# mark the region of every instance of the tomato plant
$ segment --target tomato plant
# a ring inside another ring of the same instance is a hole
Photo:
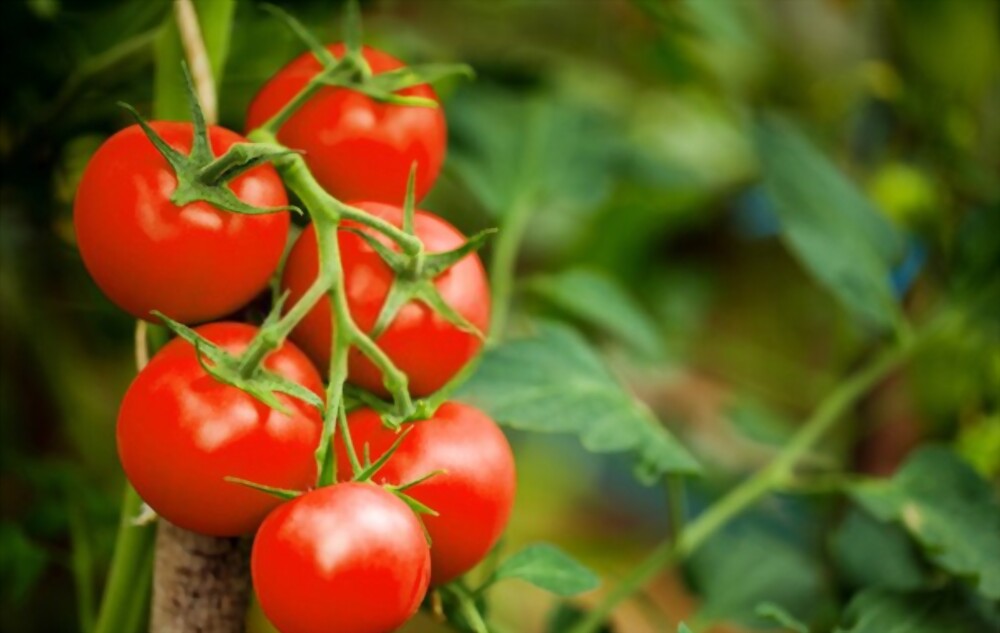
[[[461,328],[423,302],[412,300],[402,307],[392,321],[376,339],[377,344],[408,378],[411,393],[418,396],[430,394],[445,384],[477,353],[482,343],[481,335]],[[397,275],[367,241],[354,231],[375,232],[354,222],[346,222],[338,233],[347,302],[352,318],[365,331],[371,331],[380,315]],[[488,331],[490,314],[490,293],[485,273],[477,255],[471,253],[432,280],[443,300],[482,333]],[[299,237],[287,260],[281,285],[290,292],[289,303],[293,304],[302,297],[317,276],[319,258],[315,225],[310,225]],[[330,300],[323,297],[292,333],[292,337],[322,368],[329,364],[333,332]],[[463,245],[464,237],[447,222],[428,212],[417,210],[414,219],[415,234],[429,253],[448,251]],[[386,394],[381,372],[356,349],[350,356],[349,380],[373,392]],[[398,206],[363,201],[354,206],[395,226],[402,226],[404,211]]]
[[[431,418],[403,425],[409,431],[391,458],[373,477],[376,482],[398,485],[417,480],[430,473],[439,473],[406,490],[408,494],[438,513],[423,519],[431,538],[432,580],[433,584],[443,584],[467,572],[481,560],[496,543],[505,528],[513,506],[516,486],[514,457],[503,433],[491,419],[475,408],[459,403],[450,402],[440,406]],[[371,409],[361,409],[348,415],[351,438],[357,452],[369,451],[373,458],[384,453],[397,439],[398,433],[385,427],[379,415]],[[342,438],[337,438],[338,475],[343,481],[351,478],[350,462]]]
[[[276,411],[233,386],[223,384],[204,370],[193,345],[178,338],[164,347],[137,376],[124,397],[118,419],[117,431],[119,454],[127,477],[145,501],[161,516],[179,526],[199,533],[228,536],[252,532],[279,500],[225,479],[231,476],[281,488],[305,488],[312,484],[316,475],[313,453],[320,436],[321,421],[314,407],[284,395],[277,396],[288,412]],[[309,360],[293,344],[287,343],[267,357],[263,366],[322,395],[322,381]],[[244,351],[258,330],[247,324],[220,322],[199,327],[195,332],[234,355]]]
[[[115,134],[100,147],[85,169],[74,203],[74,223],[81,256],[95,282],[115,304],[138,318],[150,320],[154,308],[181,322],[200,322],[223,316],[241,307],[262,290],[278,264],[288,235],[289,217],[285,211],[255,216],[231,213],[201,199],[180,205],[171,200],[179,183],[174,169],[137,124]],[[228,184],[237,199],[255,207],[281,207],[288,204],[283,184],[272,166],[262,165],[233,178]],[[193,126],[189,123],[153,122],[151,126],[173,150],[187,154],[192,148]],[[219,156],[244,139],[234,132],[213,125],[207,132],[212,151]]]
[[[370,200],[401,205],[405,194],[407,176],[413,164],[417,165],[416,196],[421,199],[435,182],[443,162],[446,148],[446,123],[440,107],[417,107],[381,102],[363,93],[341,87],[324,87],[289,117],[278,133],[278,139],[288,147],[303,150],[308,165],[319,182],[333,195],[343,200]],[[305,53],[281,69],[264,85],[251,104],[247,117],[248,130],[259,127],[291,101],[323,68],[313,53]],[[366,46],[361,51],[370,72],[376,75],[402,68],[403,63],[382,51]],[[420,84],[398,91],[397,95],[424,98],[436,103],[439,98],[428,84]],[[327,48],[337,59],[345,55],[344,44],[330,44]]]
[[[425,594],[430,576],[430,556],[421,523],[407,505],[388,492],[370,484],[343,483],[314,490],[284,504],[273,512],[260,527],[254,542],[251,561],[253,581],[261,607],[269,620],[284,633],[326,633],[333,630],[349,633],[384,633],[396,629],[415,613]]]

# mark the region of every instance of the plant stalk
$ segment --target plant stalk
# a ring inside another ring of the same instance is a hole
[[[651,578],[665,567],[688,557],[726,524],[769,493],[780,488],[791,475],[795,466],[857,401],[907,359],[915,351],[917,339],[911,338],[886,350],[840,383],[821,401],[810,416],[773,461],[737,486],[689,524],[676,541],[670,538],[663,541],[585,616],[569,633],[593,633],[598,630],[617,605],[644,586]]]

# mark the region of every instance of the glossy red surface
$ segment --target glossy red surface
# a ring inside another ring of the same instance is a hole
[[[421,302],[412,301],[405,305],[377,342],[398,367],[409,376],[410,392],[417,396],[429,394],[441,387],[477,353],[483,343],[477,336],[459,329]],[[357,324],[367,333],[374,326],[394,277],[391,269],[362,237],[342,229],[338,236],[350,311]],[[434,282],[444,300],[485,334],[489,328],[490,296],[486,275],[477,254],[470,254],[438,277]],[[287,260],[281,285],[291,292],[286,307],[293,306],[315,279],[318,272],[318,250],[314,226],[310,225],[299,237]],[[323,298],[293,332],[292,337],[322,369],[328,367],[331,347],[331,306],[328,298]],[[415,231],[429,253],[451,250],[464,242],[464,236],[448,223],[430,213],[417,210],[415,217]],[[349,380],[375,393],[386,395],[379,370],[357,350],[352,349],[349,363]],[[362,202],[354,205],[399,227],[402,223],[402,209],[391,205]],[[347,227],[361,228],[346,222]]]
[[[423,520],[431,537],[432,583],[436,585],[447,582],[468,571],[484,558],[503,533],[511,513],[516,489],[515,463],[510,447],[503,433],[493,421],[477,409],[460,403],[445,403],[430,419],[405,425],[413,427],[395,453],[373,478],[378,483],[405,484],[436,470],[446,471],[407,490],[408,494],[438,512],[438,516],[424,516]],[[398,437],[396,433],[384,427],[376,413],[368,408],[350,413],[348,417],[352,439],[358,454],[362,456],[366,443],[373,461],[382,455]],[[338,476],[341,480],[350,480],[352,474],[345,446],[338,434],[336,441]]]
[[[344,483],[314,490],[277,508],[265,521],[256,535],[251,560],[253,582],[261,606],[268,619],[284,633],[387,633],[396,629],[416,612],[427,590],[430,568],[428,547],[419,520],[405,504],[390,493],[371,484]]]
[[[221,383],[206,373],[197,360],[194,347],[178,338],[166,345],[137,376],[124,397],[118,417],[117,436],[119,455],[126,475],[141,497],[162,517],[178,526],[204,534],[229,537],[253,531],[281,499],[225,480],[228,475],[279,488],[302,490],[313,485],[316,477],[314,455],[321,433],[321,419],[316,409],[296,399],[281,394],[277,396],[292,414],[284,415],[235,388]],[[322,396],[323,388],[319,375],[305,355],[289,342],[265,358],[264,366]],[[196,331],[234,355],[243,351],[257,330],[247,324],[220,322],[198,327]]]
[[[77,241],[84,263],[97,284],[114,303],[136,317],[154,321],[149,311],[157,309],[173,319],[187,323],[206,321],[227,314],[241,307],[263,289],[278,264],[287,238],[289,223],[288,212],[250,216],[224,211],[202,201],[177,207],[169,200],[178,183],[173,170],[136,124],[113,135],[99,148],[86,167],[75,199],[74,220]],[[269,165],[261,165],[232,180],[229,185],[238,198],[256,207],[287,206],[287,196],[277,172]],[[153,122],[152,126],[170,146],[187,155],[190,150],[193,129],[189,123]],[[216,156],[225,152],[232,144],[246,140],[234,132],[214,126],[209,129],[210,144]]]
[[[279,130],[278,139],[287,146],[305,151],[304,157],[313,174],[326,190],[341,200],[365,199],[396,204],[403,204],[411,164],[418,164],[416,188],[417,199],[423,198],[436,179],[444,159],[447,141],[446,122],[441,108],[392,105],[377,102],[360,93],[341,88],[327,87],[319,91],[290,117]],[[305,53],[277,72],[256,95],[248,111],[247,130],[261,126],[305,87],[306,83],[322,69],[312,53]],[[388,54],[366,46],[362,52],[375,75],[404,66],[401,62]],[[423,84],[403,90],[398,94],[438,99],[431,86]],[[343,55],[343,44],[332,44],[327,47],[338,58]]]

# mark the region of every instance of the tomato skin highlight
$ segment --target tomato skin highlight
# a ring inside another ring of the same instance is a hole
[[[172,167],[135,124],[113,135],[99,148],[86,167],[74,203],[74,222],[77,241],[84,264],[99,287],[115,304],[135,317],[156,322],[149,312],[155,309],[182,323],[201,322],[229,314],[247,303],[266,286],[282,255],[289,228],[288,212],[248,216],[222,210],[202,201],[178,207],[169,200],[178,183]],[[227,183],[239,199],[256,207],[287,206],[287,193],[274,167],[262,164]],[[190,123],[154,122],[150,126],[170,145],[185,155],[190,151],[193,129]],[[244,138],[224,128],[209,126],[209,141],[216,157]]]
[[[409,391],[418,398],[436,391],[455,375],[481,348],[482,340],[474,334],[461,330],[422,302],[412,301],[403,307],[376,342],[397,366],[409,376]],[[370,333],[382,308],[395,274],[363,238],[342,229],[338,235],[349,309],[354,320],[363,331]],[[444,299],[484,334],[488,333],[490,314],[490,294],[486,273],[477,255],[472,253],[436,278],[434,283]],[[298,238],[287,259],[281,286],[291,292],[285,309],[295,304],[318,275],[318,249],[314,225],[309,225]],[[324,296],[290,335],[322,369],[329,366],[332,329],[331,302]],[[461,245],[465,239],[457,229],[431,213],[417,210],[415,214],[415,231],[428,253],[447,251]],[[381,372],[354,347],[349,355],[349,381],[385,397]],[[400,227],[402,223],[403,210],[396,206],[360,201],[353,205]],[[388,238],[354,223],[345,221],[344,227],[364,230],[389,244]]]
[[[256,535],[251,560],[253,582],[261,606],[268,619],[283,633],[387,633],[399,627],[416,612],[427,590],[430,573],[429,551],[420,522],[406,504],[382,488],[370,484],[343,483],[317,489],[282,505],[269,515]]]
[[[514,458],[509,444],[499,427],[481,411],[462,403],[450,402],[442,405],[431,419],[405,424],[412,428],[397,450],[373,478],[376,483],[401,485],[438,470],[445,471],[405,491],[411,496],[438,512],[438,516],[423,515],[422,519],[431,537],[432,585],[443,584],[467,572],[483,559],[502,535],[510,516],[516,492],[516,472]],[[359,456],[367,443],[373,461],[384,453],[399,436],[385,427],[372,409],[360,409],[349,414],[348,419],[352,440]],[[350,480],[352,475],[344,442],[338,434],[335,439],[339,480]]]
[[[445,156],[447,137],[445,117],[441,108],[395,105],[380,103],[360,93],[345,88],[323,87],[283,124],[277,135],[280,142],[289,147],[306,151],[304,157],[311,171],[325,189],[340,200],[366,199],[395,204],[403,204],[411,164],[418,164],[415,190],[417,201],[424,196],[436,180]],[[247,129],[251,130],[263,124],[293,98],[322,67],[310,51],[298,57],[276,73],[262,88],[251,103],[247,118]],[[384,52],[365,46],[362,53],[375,74],[403,67],[403,63]],[[399,91],[400,95],[425,97],[438,101],[437,95],[429,85],[423,84]],[[339,59],[344,53],[344,44],[336,43],[326,47]]]
[[[228,475],[275,487],[300,490],[314,485],[316,474],[314,452],[321,435],[322,422],[317,409],[283,394],[276,395],[292,415],[281,414],[234,387],[220,383],[201,368],[193,346],[178,338],[167,344],[137,376],[124,397],[118,417],[117,436],[119,455],[126,475],[141,497],[162,517],[180,527],[212,536],[235,536],[253,531],[281,499],[223,479]],[[310,389],[322,397],[323,387],[318,373],[304,354],[287,342],[265,359],[263,366]],[[232,354],[239,354],[248,344],[258,329],[242,323],[220,322],[198,327],[196,331]]]

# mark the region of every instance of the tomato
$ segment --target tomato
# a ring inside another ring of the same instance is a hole
[[[411,394],[422,396],[434,392],[456,374],[480,349],[482,342],[475,334],[461,330],[422,302],[412,301],[404,306],[377,340],[378,344],[401,370],[408,375]],[[338,235],[349,309],[356,323],[367,333],[373,328],[394,278],[394,273],[363,238],[347,230]],[[444,300],[484,333],[489,329],[490,296],[486,275],[478,256],[472,253],[440,275],[434,282]],[[314,226],[310,225],[300,236],[287,259],[282,284],[291,292],[286,307],[294,305],[318,275],[318,249]],[[328,367],[331,347],[331,304],[325,296],[292,333],[292,338],[322,367]],[[465,242],[462,234],[445,221],[429,213],[417,210],[415,216],[415,232],[429,253],[451,250]],[[349,364],[349,380],[373,392],[386,395],[379,370],[356,349],[352,349]],[[354,203],[358,207],[397,226],[402,224],[402,211],[399,207],[376,203]],[[388,244],[388,239],[365,228]],[[362,228],[346,222],[345,227]]]
[[[317,489],[282,505],[269,515],[256,535],[251,556],[251,571],[256,594],[267,617],[282,633],[385,633],[395,630],[416,612],[427,590],[430,572],[430,561],[427,543],[419,520],[406,504],[387,491],[369,483],[343,483]]]
[[[411,166],[415,161],[418,166],[415,191],[418,201],[430,189],[437,177],[444,159],[447,140],[445,117],[441,108],[393,105],[378,102],[358,92],[343,88],[323,87],[282,125],[277,136],[284,145],[305,151],[305,159],[312,173],[327,191],[341,200],[365,199],[402,205]],[[321,65],[310,51],[293,60],[266,83],[250,105],[246,128],[252,129],[262,125],[304,88],[308,81],[321,70]],[[375,74],[403,67],[402,63],[390,55],[366,46],[362,53]],[[437,95],[429,85],[422,84],[400,91],[400,95],[425,97],[438,101]],[[343,44],[334,44],[327,47],[338,58],[344,54]]]
[[[206,373],[196,357],[194,346],[177,338],[166,345],[137,376],[126,393],[118,416],[117,437],[119,454],[126,475],[141,497],[163,518],[183,528],[208,535],[231,536],[253,531],[280,499],[223,479],[228,475],[275,487],[301,490],[313,485],[316,475],[314,453],[322,432],[319,411],[299,400],[280,394],[276,395],[291,414],[282,414],[234,387],[223,384]],[[323,386],[317,371],[302,352],[288,342],[265,359],[263,366],[322,395]],[[234,355],[244,350],[258,329],[245,324],[221,322],[200,327],[195,331]]]
[[[405,484],[437,470],[445,471],[407,490],[408,494],[438,512],[438,517],[424,515],[423,519],[431,538],[432,584],[443,584],[468,571],[484,558],[502,534],[511,513],[516,487],[515,463],[510,447],[500,428],[485,414],[470,406],[458,403],[445,403],[430,419],[406,424],[413,427],[390,459],[374,476],[375,483]],[[367,443],[372,460],[382,455],[399,436],[383,426],[377,414],[369,409],[361,409],[348,415],[350,434],[359,456]],[[335,440],[339,479],[348,480],[352,475],[344,443],[339,436]]]
[[[229,212],[200,201],[178,207],[169,200],[178,183],[174,171],[136,124],[113,135],[99,148],[86,167],[75,199],[74,220],[77,240],[85,266],[104,293],[121,308],[139,318],[153,320],[149,312],[155,309],[180,322],[202,322],[230,313],[245,304],[264,288],[281,259],[289,228],[288,212],[249,216]],[[227,183],[238,198],[256,207],[287,206],[287,195],[275,169],[262,164]],[[193,127],[189,123],[157,122],[150,124],[170,146],[186,154],[190,151]],[[225,152],[232,144],[246,140],[232,131],[213,126],[209,128],[210,145],[217,156]]]

